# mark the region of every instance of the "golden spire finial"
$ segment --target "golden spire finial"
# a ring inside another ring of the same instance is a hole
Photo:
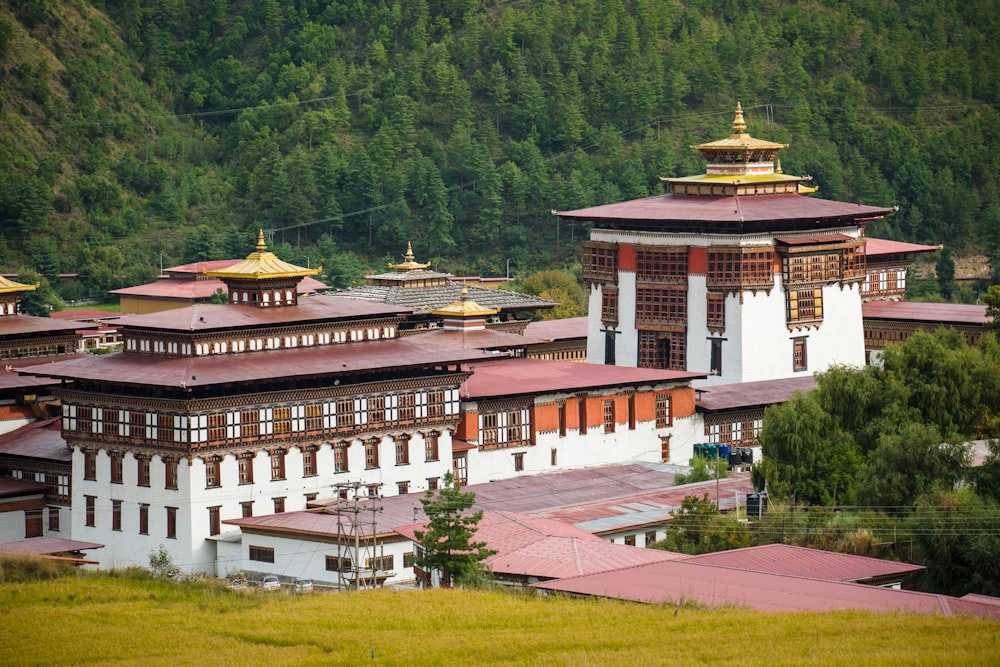
[[[410,263],[415,262],[415,258],[414,254],[412,250],[412,246],[410,240],[407,243],[407,249],[405,255],[405,262]]]
[[[264,237],[263,230],[260,228],[258,240],[256,248],[257,252],[264,252],[267,250]]]
[[[732,127],[733,134],[742,134],[746,133],[746,125],[744,120],[742,107],[739,101],[736,108],[735,117]]]
[[[781,165],[780,158],[776,158],[775,171],[775,173],[779,174],[783,173]]]

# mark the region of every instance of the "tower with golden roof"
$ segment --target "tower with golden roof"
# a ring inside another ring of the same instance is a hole
[[[260,230],[255,252],[250,253],[245,260],[223,269],[204,272],[208,276],[220,279],[227,285],[230,303],[266,308],[296,305],[298,299],[297,286],[301,278],[315,275],[321,272],[322,268],[313,269],[297,266],[281,260],[272,252],[268,251],[265,243],[263,231]]]

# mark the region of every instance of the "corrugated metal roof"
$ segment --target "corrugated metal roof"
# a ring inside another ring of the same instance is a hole
[[[606,572],[535,584],[534,588],[655,604],[693,602],[712,607],[742,607],[766,611],[820,611],[850,609],[935,615],[967,614],[989,618],[1000,618],[1000,607],[943,596],[862,585],[702,565],[685,560],[673,560]]]
[[[750,571],[818,578],[833,581],[851,582],[886,576],[902,576],[908,573],[927,569],[923,566],[783,544],[770,544],[687,557],[687,561],[702,564]]]
[[[298,378],[345,375],[385,368],[413,368],[474,361],[492,356],[479,350],[422,344],[412,337],[406,338],[333,345],[195,357],[175,357],[129,352],[93,356],[26,369],[25,373],[63,379],[95,380],[137,385],[183,388],[231,383],[242,383],[283,377]]]
[[[461,298],[463,285],[453,282],[448,284],[423,287],[407,287],[392,285],[363,285],[338,291],[337,296],[373,302],[405,306],[423,310],[440,309],[453,303]],[[484,308],[499,308],[504,311],[547,309],[554,307],[555,303],[539,297],[497,289],[482,288],[477,286],[467,286],[468,297]]]
[[[989,321],[985,305],[979,305],[894,301],[871,301],[862,303],[862,314],[864,319],[877,319],[910,321],[929,324],[959,324],[982,325]]]
[[[775,240],[786,245],[806,245],[845,242],[854,240],[854,237],[841,234],[836,234],[832,235],[803,237],[776,237]]]
[[[722,385],[713,385],[700,389],[696,407],[698,411],[707,412],[727,411],[769,405],[786,401],[798,391],[807,392],[815,388],[817,380],[813,374],[800,377]]]
[[[46,420],[34,421],[13,431],[0,435],[0,455],[6,455],[40,459],[68,463],[72,462],[72,452],[67,448],[66,443],[62,436],[59,417]]]
[[[563,218],[593,220],[630,220],[667,223],[671,221],[686,222],[692,221],[737,223],[742,222],[764,222],[782,220],[797,220],[808,221],[811,227],[822,227],[825,219],[865,220],[890,214],[894,209],[821,199],[794,194],[757,195],[753,196],[700,196],[668,194],[570,211],[557,211],[556,215]]]
[[[335,296],[318,295],[300,299],[296,305],[266,308],[260,308],[248,305],[199,303],[188,307],[146,314],[129,315],[121,317],[115,324],[126,327],[184,332],[208,332],[222,330],[235,330],[316,322],[338,322],[352,319],[403,316],[411,312],[410,308],[365,302]]]
[[[579,390],[627,385],[631,386],[667,383],[686,383],[695,379],[706,378],[707,374],[661,369],[651,369],[526,358],[507,358],[474,365],[475,371],[463,386],[463,395],[472,398],[482,398]]]
[[[228,289],[225,283],[219,279],[194,280],[182,279],[166,279],[142,285],[113,290],[108,293],[126,296],[191,300],[211,298],[219,289],[228,295]],[[296,286],[296,291],[300,294],[306,294],[329,288],[325,284],[310,277],[303,277]]]
[[[468,348],[502,350],[540,344],[545,341],[517,334],[487,329],[455,330],[438,328],[438,329],[421,330],[421,333],[415,335],[419,341],[430,344],[454,346]]]
[[[46,484],[39,482],[22,480],[9,477],[0,477],[0,497],[14,497],[26,495],[41,495],[45,493],[47,489]],[[42,503],[44,506],[44,501],[39,499]]]
[[[53,537],[37,537],[19,541],[0,544],[0,551],[11,553],[19,553],[37,555],[46,555],[103,548],[103,544]]]
[[[914,244],[910,243],[870,237],[866,237],[865,253],[870,261],[879,259],[879,256],[901,254],[935,252],[939,250],[939,246]]]
[[[43,357],[34,357],[11,360],[5,360],[0,367],[0,390],[35,388],[59,384],[58,380],[43,376],[40,371],[38,377],[18,374],[18,370],[39,367],[58,362],[75,359],[86,358],[90,355],[82,354]]]
[[[550,341],[586,338],[588,333],[588,316],[581,317],[536,321],[529,322],[525,330],[525,335]]]
[[[47,334],[70,334],[79,329],[97,328],[97,325],[51,318],[21,314],[17,315],[0,316],[0,337],[9,336],[23,336],[27,335],[36,336]]]

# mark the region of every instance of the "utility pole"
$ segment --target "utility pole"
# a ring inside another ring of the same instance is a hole
[[[380,496],[371,494],[371,490],[381,486],[365,486],[359,481],[334,484],[336,496],[335,511],[338,517],[338,589],[351,588],[360,589],[363,580],[367,580],[365,586],[374,588],[378,582],[377,575],[379,560],[376,553],[377,515],[381,509]],[[344,586],[344,564],[346,556],[350,556],[350,582]],[[365,495],[361,493],[362,487],[366,490]]]

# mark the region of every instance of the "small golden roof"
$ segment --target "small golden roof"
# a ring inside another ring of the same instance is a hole
[[[469,298],[467,286],[462,287],[460,300],[439,309],[434,309],[430,310],[431,314],[449,317],[462,317],[467,318],[480,317],[484,317],[498,313],[501,308],[485,308]]]
[[[275,278],[304,277],[319,274],[323,267],[313,269],[297,266],[280,260],[271,252],[267,251],[262,229],[260,230],[256,250],[243,261],[220,270],[212,271],[205,271],[205,275],[223,279],[248,279],[263,280]]]
[[[32,291],[38,288],[40,283],[35,283],[34,285],[22,284],[8,279],[0,275],[0,293],[14,293]]]
[[[411,242],[408,241],[404,262],[400,264],[395,264],[389,263],[387,267],[401,271],[407,271],[423,269],[428,267],[432,264],[430,262],[421,264],[415,261],[415,257],[412,250]]]
[[[777,150],[787,147],[787,145],[754,138],[747,133],[741,103],[738,101],[732,128],[732,133],[728,138],[716,141],[690,146],[701,151],[728,151],[734,149],[743,149],[747,150],[760,149],[772,149]]]

